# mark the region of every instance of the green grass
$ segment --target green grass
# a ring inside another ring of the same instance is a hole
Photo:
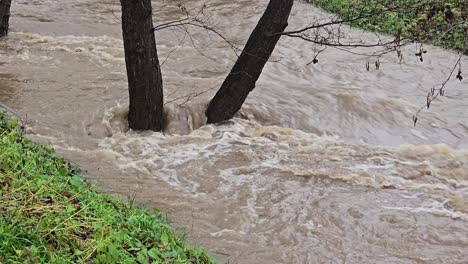
[[[17,121],[6,118],[4,113],[0,113],[0,263],[216,263],[204,251],[190,248],[184,240],[176,236],[174,231],[163,217],[157,213],[151,213],[115,198],[98,192],[79,175],[79,169],[56,155],[53,149],[33,143],[25,137],[17,127]]]
[[[354,21],[351,25],[364,29],[396,35],[400,35],[420,42],[429,43],[448,48],[453,48],[464,52],[468,52],[467,41],[464,36],[468,33],[468,2],[465,0],[306,0],[309,2],[321,7],[327,11],[335,13],[344,18],[349,18],[356,17],[357,14],[366,14],[366,18]]]

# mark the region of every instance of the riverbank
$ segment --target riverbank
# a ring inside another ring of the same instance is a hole
[[[0,114],[0,263],[175,263],[216,263],[204,250],[190,248],[185,241],[178,236],[161,214],[149,212],[132,204],[98,192],[81,177],[78,168],[57,156],[52,148],[38,145],[28,140],[18,128],[17,121],[6,118],[5,114]]]
[[[466,28],[468,25],[467,16],[468,6],[465,1],[455,0],[433,1],[405,0],[369,0],[365,1],[343,0],[307,0],[307,1],[320,7],[329,12],[336,13],[345,20],[352,17],[363,16],[363,19],[356,20],[350,25],[363,29],[395,35],[399,34],[403,37],[408,37],[425,43],[429,43],[446,48],[451,48],[463,51],[466,54],[468,50],[465,34],[467,34]]]

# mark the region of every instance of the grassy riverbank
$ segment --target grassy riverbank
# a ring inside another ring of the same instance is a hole
[[[81,178],[78,169],[56,155],[53,149],[35,144],[24,137],[17,127],[17,122],[6,118],[0,112],[0,263],[215,263],[204,251],[189,248],[186,242],[176,236],[173,230],[161,215],[149,213],[143,209],[96,191]]]
[[[466,0],[356,0],[306,0],[330,12],[335,13],[346,19],[358,16],[358,14],[364,14],[365,18],[354,21],[352,25],[363,29],[386,33],[394,35],[400,34],[404,37],[409,37],[419,41],[433,44],[448,48],[452,48],[468,52],[467,43],[465,39],[465,34],[468,34],[468,5]]]

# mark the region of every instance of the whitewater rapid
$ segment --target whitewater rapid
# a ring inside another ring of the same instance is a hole
[[[234,63],[236,56],[224,41],[202,30],[191,29],[195,43],[176,30],[156,32],[165,85],[166,114],[169,121],[165,133],[131,131],[126,124],[128,96],[120,28],[118,1],[64,0],[59,3],[51,0],[37,1],[14,1],[12,8],[11,35],[0,43],[0,101],[18,112],[27,122],[28,136],[35,141],[53,146],[64,156],[82,167],[87,177],[104,191],[134,200],[150,208],[160,208],[181,231],[187,234],[193,245],[204,247],[222,263],[466,263],[468,255],[468,92],[466,83],[453,80],[447,83],[446,95],[421,114],[417,126],[413,126],[412,115],[425,103],[427,92],[446,78],[458,56],[455,52],[426,45],[427,55],[422,63],[414,57],[414,46],[406,47],[404,62],[399,65],[397,56],[390,55],[382,59],[380,69],[366,70],[365,65],[371,59],[330,48],[320,55],[318,65],[306,65],[320,48],[297,40],[282,38],[254,90],[236,118],[218,125],[204,125],[204,108]],[[234,1],[206,0],[208,22],[240,46],[244,43],[266,5],[266,1]],[[328,15],[310,5],[298,2],[294,6],[289,28],[295,28]],[[182,17],[175,1],[154,1],[155,24]],[[346,28],[349,37],[372,40],[375,36],[371,33]],[[185,1],[188,7],[197,8],[202,1]],[[187,100],[187,96],[202,92],[200,96]],[[464,66],[468,63],[466,56],[461,59]]]

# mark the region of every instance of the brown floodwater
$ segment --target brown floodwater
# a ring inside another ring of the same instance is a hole
[[[61,154],[86,170],[86,176],[107,192],[134,199],[149,208],[160,208],[177,228],[187,234],[193,245],[204,247],[222,263],[468,263],[468,84],[454,80],[448,82],[445,96],[435,101],[429,110],[422,112],[417,126],[413,127],[412,116],[424,103],[430,88],[446,79],[458,57],[455,52],[429,46],[423,63],[414,56],[415,45],[405,48],[403,63],[399,64],[395,54],[382,58],[380,70],[364,68],[369,58],[330,48],[320,55],[318,64],[306,65],[320,48],[296,39],[283,38],[238,117],[219,125],[205,125],[203,112],[208,101],[222,82],[237,57],[230,47],[215,35],[200,29],[190,29],[191,38],[174,28],[155,33],[163,72],[169,124],[165,133],[128,131],[126,121],[128,96],[120,24],[120,8],[117,0],[17,0],[12,5],[11,35],[0,43],[0,102],[13,109],[27,121],[28,136],[35,141],[54,146]],[[268,1],[241,1],[208,0],[203,14],[209,23],[240,46],[245,42]],[[290,30],[329,16],[311,5],[296,1],[290,21]],[[155,24],[184,17],[175,1],[158,1],[153,3]],[[374,34],[344,27],[347,38],[375,40]],[[187,8],[193,12],[202,5],[203,1],[186,1]],[[186,96],[203,93],[193,99]],[[468,65],[466,55],[461,62]]]

